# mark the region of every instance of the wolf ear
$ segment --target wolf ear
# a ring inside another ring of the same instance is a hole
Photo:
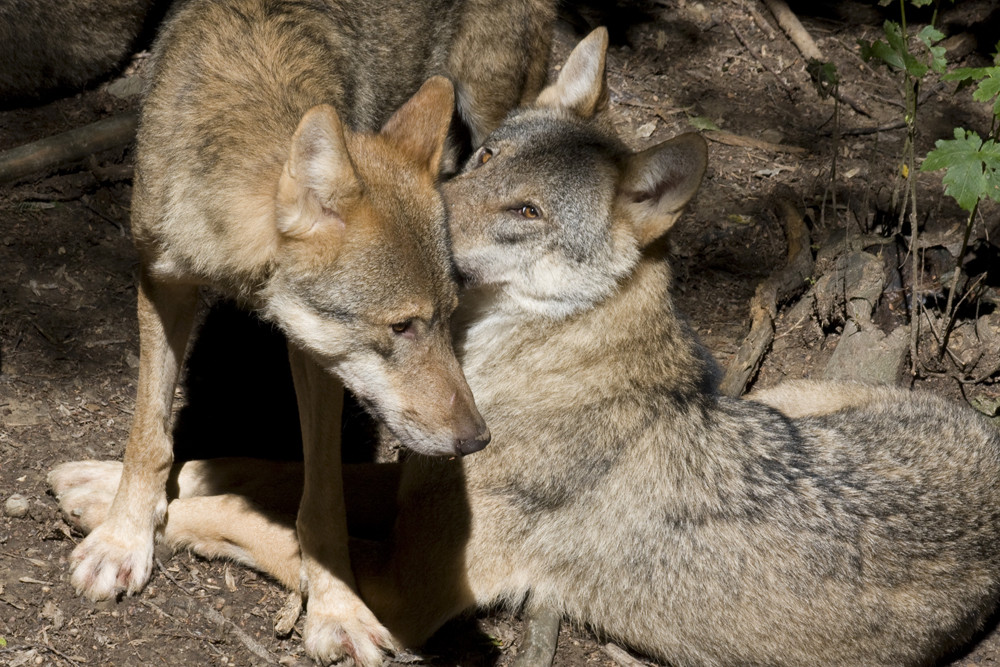
[[[701,182],[707,166],[707,148],[705,140],[698,133],[687,133],[635,154],[629,158],[618,197],[627,214],[626,218],[631,222],[633,235],[643,248],[664,234],[674,223],[680,215],[682,209],[694,195]]]
[[[607,107],[609,95],[606,79],[606,55],[608,44],[608,33],[606,28],[600,27],[593,31],[574,48],[563,67],[555,83],[542,90],[535,102],[535,106],[566,109],[585,119],[593,116]]]
[[[291,150],[279,182],[278,195],[277,226],[281,233],[290,236],[305,236],[323,221],[344,225],[338,210],[361,194],[361,185],[348,151],[343,124],[334,108],[328,105],[318,105],[308,110],[301,120],[292,138]]]
[[[454,109],[454,87],[448,79],[442,76],[432,76],[421,87],[386,123],[380,133],[390,140],[419,166],[434,176],[438,175],[441,159]]]

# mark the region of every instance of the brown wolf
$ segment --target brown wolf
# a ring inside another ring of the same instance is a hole
[[[739,401],[716,394],[714,365],[672,306],[669,269],[658,242],[697,188],[705,167],[705,144],[688,134],[633,155],[610,131],[603,117],[605,36],[599,31],[577,46],[555,84],[542,92],[536,104],[512,114],[445,188],[457,267],[468,281],[456,349],[495,439],[481,454],[451,461],[416,456],[403,465],[398,510],[385,561],[355,559],[363,599],[402,643],[419,644],[448,618],[469,607],[503,601],[547,606],[671,665],[922,665],[931,663],[970,638],[995,608],[1000,583],[1000,433],[979,414],[931,395],[857,384],[793,382]],[[177,472],[181,498],[171,503],[164,541],[256,565],[295,587],[295,532],[256,508],[271,503],[273,469],[245,460],[190,463]],[[101,523],[118,465],[84,461],[58,469],[51,476],[65,511],[86,527]]]
[[[197,306],[199,285],[209,285],[239,300],[279,326],[288,337],[304,444],[306,477],[298,519],[303,587],[308,594],[305,646],[310,655],[325,662],[347,655],[363,665],[377,664],[391,637],[357,597],[348,556],[340,476],[339,425],[342,380],[402,444],[425,454],[467,454],[483,448],[490,438],[451,347],[449,320],[457,301],[437,177],[456,98],[445,72],[457,81],[457,109],[474,139],[482,138],[523,95],[534,95],[543,83],[553,0],[522,0],[506,3],[478,0],[382,0],[368,3],[302,2],[294,0],[191,0],[167,21],[153,50],[150,87],[143,106],[138,137],[132,228],[140,259],[138,309],[141,346],[138,396],[120,484],[106,520],[72,552],[73,585],[94,600],[139,590],[150,575],[154,534],[166,511],[166,483],[172,460],[170,416],[176,381]]]

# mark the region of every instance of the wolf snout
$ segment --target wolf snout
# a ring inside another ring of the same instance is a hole
[[[478,431],[456,438],[454,445],[456,454],[462,456],[478,452],[487,446],[491,439],[491,434],[489,428],[483,423]]]

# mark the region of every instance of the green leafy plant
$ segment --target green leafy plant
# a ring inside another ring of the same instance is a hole
[[[991,127],[984,141],[976,131],[954,128],[954,139],[938,139],[933,150],[929,152],[921,167],[922,171],[947,170],[942,179],[946,194],[952,197],[968,215],[961,248],[949,292],[945,311],[947,323],[939,341],[938,357],[943,355],[956,318],[957,310],[954,300],[971,232],[980,203],[987,198],[1000,202],[1000,145],[997,140],[1000,129],[1000,64],[990,67],[957,69],[942,76],[942,80],[959,82],[959,89],[976,85],[972,96],[975,101],[992,104]],[[1000,43],[998,43],[995,63],[1000,61]]]
[[[911,315],[911,374],[917,374],[917,344],[919,337],[919,318],[922,301],[918,297],[920,268],[918,246],[918,225],[915,168],[916,157],[914,153],[920,82],[931,71],[942,75],[946,71],[945,49],[938,45],[945,35],[934,26],[937,15],[937,2],[931,23],[912,36],[917,50],[910,50],[911,40],[906,21],[906,2],[899,0],[900,22],[887,20],[882,27],[885,40],[866,41],[859,40],[862,58],[868,62],[881,63],[900,74],[904,105],[904,120],[907,133],[904,144],[901,169],[906,183],[903,200],[899,204],[899,226],[901,230],[909,208],[910,235],[913,287],[913,311]],[[914,7],[923,7],[931,4],[933,0],[909,0]],[[879,4],[888,5],[890,0],[882,0]]]
[[[935,143],[935,149],[929,152],[921,168],[924,171],[947,170],[943,180],[946,194],[954,198],[963,210],[973,212],[981,200],[987,197],[1000,202],[1000,146],[997,142],[997,133],[1000,122],[1000,65],[990,67],[976,68],[961,68],[942,76],[943,81],[959,81],[959,89],[979,82],[972,96],[975,101],[993,104],[993,116],[990,130],[984,142],[977,132],[955,127],[953,139],[939,140]],[[998,59],[1000,61],[1000,43],[997,43]]]

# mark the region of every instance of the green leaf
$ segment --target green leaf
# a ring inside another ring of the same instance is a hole
[[[984,160],[984,174],[987,182],[987,186],[985,195],[995,201],[1000,202],[1000,146],[993,140],[989,140],[984,145],[982,149]]]
[[[903,69],[904,65],[901,56],[897,53],[885,42],[878,40],[871,42],[859,39],[858,43],[861,48],[861,56],[867,62],[878,61],[887,65],[895,69]]]
[[[973,95],[973,100],[985,102],[1000,94],[1000,67],[989,68],[988,76],[980,81],[977,91]]]
[[[904,55],[904,60],[906,64],[905,68],[908,74],[915,79],[921,79],[927,72],[930,69],[928,65],[922,63],[911,54],[908,53]]]
[[[882,61],[893,69],[906,71],[911,77],[919,79],[925,75],[930,66],[920,61],[908,50],[902,28],[898,23],[886,20],[883,26],[886,42],[879,41],[869,42],[858,40],[861,50],[862,58],[867,61],[875,59]],[[933,66],[944,68],[943,51],[938,51],[936,57],[932,52],[932,57],[939,60],[932,60]],[[930,33],[926,27],[923,32],[928,40],[934,35],[942,34],[930,28]]]
[[[933,46],[928,48],[931,54],[931,69],[940,75],[945,72],[947,66],[946,53],[945,47],[939,46]]]
[[[5,638],[1,636],[0,637],[0,648],[4,648],[7,646],[7,642]]]
[[[901,25],[892,21],[886,20],[883,26],[883,29],[888,45],[894,54],[898,63],[897,68],[901,69],[905,67],[904,56],[908,51],[902,29]]]
[[[930,25],[926,26],[917,33],[917,38],[925,44],[929,48],[935,43],[941,41],[946,36],[941,31]]]
[[[933,171],[943,168],[947,170],[943,180],[946,194],[954,198],[962,209],[971,212],[980,198],[992,195],[989,181],[983,169],[993,162],[1000,167],[1000,153],[995,146],[984,146],[979,136],[974,132],[968,132],[961,128],[955,128],[954,134],[955,140],[938,140],[935,144],[936,148],[929,153],[921,166],[921,171]]]
[[[982,102],[988,102],[995,97],[999,97],[994,104],[993,112],[995,116],[1000,116],[1000,85],[1000,67],[992,68],[989,77],[982,80],[977,89],[973,94],[973,99]]]
[[[941,78],[945,81],[979,80],[989,76],[990,71],[998,68],[989,68],[985,67],[977,68],[958,68],[945,74]]]
[[[930,4],[935,0],[910,0],[911,4],[916,7],[922,7]]]
[[[982,102],[988,102],[994,98],[1000,96],[1000,66],[992,67],[970,68],[959,68],[943,75],[942,80],[960,82],[956,92],[976,81],[980,81],[973,95],[974,100]],[[994,104],[994,114],[1000,117],[1000,98]]]
[[[709,130],[718,131],[720,129],[715,123],[705,116],[694,116],[688,118],[689,123],[695,128],[699,130]]]
[[[931,69],[938,73],[944,73],[947,64],[945,55],[946,48],[934,45],[943,39],[946,35],[932,26],[926,26],[917,33],[917,38],[923,43],[930,53],[931,58],[930,63]]]
[[[812,59],[807,62],[807,70],[816,89],[821,98],[825,99],[831,95],[839,83],[839,78],[835,64],[831,62],[824,62]]]

